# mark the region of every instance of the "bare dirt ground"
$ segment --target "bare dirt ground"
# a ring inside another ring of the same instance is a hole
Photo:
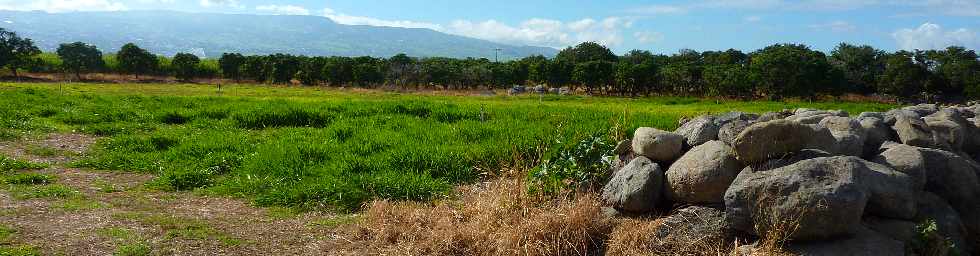
[[[47,163],[51,167],[34,171],[17,170],[24,173],[32,172],[57,176],[53,184],[28,187],[26,192],[67,187],[69,192],[55,196],[45,195],[24,196],[24,188],[0,185],[0,228],[14,230],[8,241],[0,241],[0,247],[15,245],[45,255],[312,255],[343,253],[330,251],[343,241],[335,230],[338,224],[351,217],[322,212],[296,214],[284,209],[255,207],[242,200],[223,197],[214,197],[188,192],[166,192],[146,188],[145,184],[153,179],[152,175],[127,172],[115,172],[70,168],[65,166],[83,154],[97,138],[77,134],[49,134],[44,137],[0,143],[0,154],[18,159]]]

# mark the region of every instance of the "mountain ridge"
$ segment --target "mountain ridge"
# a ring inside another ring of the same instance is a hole
[[[387,57],[400,53],[421,57],[494,58],[494,49],[500,49],[499,59],[511,59],[534,55],[554,56],[558,50],[553,48],[530,46],[516,46],[450,34],[424,28],[406,28],[339,24],[328,18],[319,16],[198,13],[171,11],[142,11],[48,13],[37,11],[0,11],[0,26],[34,40],[39,47],[46,51],[53,51],[61,43],[80,41],[97,45],[103,52],[115,52],[125,43],[133,42],[155,53],[170,56],[182,51],[213,58],[225,52],[236,52],[246,54],[268,54],[281,53],[317,56],[364,56]]]

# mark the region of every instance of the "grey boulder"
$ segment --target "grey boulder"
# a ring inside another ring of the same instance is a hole
[[[728,187],[743,167],[739,161],[735,159],[732,148],[723,142],[717,141],[710,141],[690,150],[669,167],[666,174],[668,199],[672,201],[697,204],[716,203],[721,203]]]
[[[736,138],[733,144],[736,154],[737,159],[747,164],[760,163],[772,158],[777,158],[788,153],[795,152],[805,148],[812,142],[814,137],[818,137],[816,130],[808,126],[798,122],[786,120],[776,120],[772,121],[757,123],[753,124],[743,130]],[[825,136],[831,135],[828,130]]]
[[[719,126],[713,117],[707,116],[700,116],[689,121],[680,126],[675,132],[676,133],[685,137],[687,144],[693,147],[718,138]]]
[[[678,134],[647,127],[640,127],[634,132],[634,136],[632,142],[632,149],[638,155],[644,156],[654,161],[663,162],[669,162],[679,157],[682,149],[685,138]]]
[[[931,147],[935,145],[935,142],[931,128],[920,118],[916,116],[902,115],[897,115],[893,127],[899,139],[903,144],[920,147]]]
[[[836,145],[837,153],[844,155],[857,156],[864,156],[864,148],[868,131],[863,127],[859,121],[848,117],[831,116],[823,119],[818,125],[828,128],[834,138]]]
[[[754,121],[740,120],[734,120],[721,126],[718,133],[718,139],[730,145],[733,145],[735,140],[740,133],[755,122]]]
[[[601,195],[605,204],[613,207],[619,210],[639,213],[648,212],[654,209],[662,194],[664,178],[662,170],[659,165],[642,156],[635,158],[621,170],[617,171],[607,184],[603,187]]]

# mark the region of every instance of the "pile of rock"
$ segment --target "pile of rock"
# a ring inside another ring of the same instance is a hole
[[[737,112],[693,118],[673,132],[644,127],[636,130],[632,139],[620,143],[616,150],[618,161],[609,182],[603,187],[602,198],[617,214],[648,214],[653,212],[702,213],[695,223],[677,224],[687,226],[709,225],[721,227],[700,229],[704,236],[734,238],[749,242],[779,232],[790,241],[786,247],[791,252],[806,255],[904,255],[907,247],[917,240],[916,225],[934,220],[939,234],[948,239],[950,250],[962,256],[980,252],[980,127],[980,105],[943,107],[925,104],[882,112],[866,112],[852,118],[847,112],[806,109],[768,113],[760,115]],[[738,251],[751,252],[754,245],[749,244]]]

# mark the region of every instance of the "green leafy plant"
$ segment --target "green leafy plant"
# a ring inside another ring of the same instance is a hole
[[[945,255],[956,256],[960,255],[960,252],[950,240],[942,235],[935,220],[929,219],[916,225],[915,230],[916,238],[909,244],[910,255]]]
[[[554,195],[592,184],[605,178],[601,176],[610,165],[608,160],[611,155],[614,145],[606,140],[606,136],[596,134],[587,137],[574,144],[567,146],[559,141],[551,152],[547,153],[541,165],[531,170],[529,174],[529,184],[531,192]]]

